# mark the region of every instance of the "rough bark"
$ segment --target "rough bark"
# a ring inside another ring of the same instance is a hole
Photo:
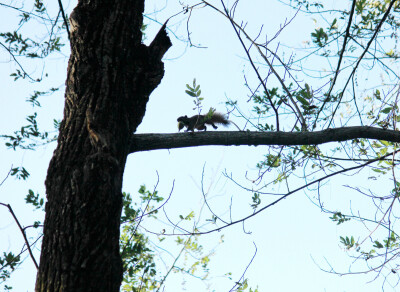
[[[233,131],[204,132],[165,134],[136,134],[132,135],[132,141],[130,151],[131,153],[151,150],[201,146],[221,145],[225,146],[236,145],[236,146],[243,145],[253,146],[262,145],[317,145],[332,142],[336,142],[362,138],[371,139],[382,140],[399,143],[400,141],[400,131],[388,130],[364,126],[355,126],[353,127],[345,127],[312,132],[263,132]]]
[[[164,72],[163,64],[160,59],[171,45],[164,26],[151,45],[147,47],[141,44],[142,15],[144,8],[144,0],[81,0],[71,15],[71,53],[66,84],[64,117],[60,129],[58,144],[49,166],[46,182],[47,200],[43,242],[35,291],[119,291],[122,278],[122,264],[119,252],[119,229],[122,204],[122,178],[126,160],[130,147],[130,138],[143,118],[149,95],[160,82]]]

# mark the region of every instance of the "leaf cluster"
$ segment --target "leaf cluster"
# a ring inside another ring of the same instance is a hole
[[[37,114],[36,111],[33,115],[29,115],[26,119],[28,123],[26,126],[22,126],[19,131],[14,131],[14,135],[0,135],[0,137],[9,140],[5,144],[7,148],[15,150],[19,148],[27,150],[34,150],[38,146],[52,142],[57,139],[57,135],[51,138],[49,136],[49,132],[46,131],[42,132],[39,129],[37,121]],[[60,123],[54,119],[54,126],[57,127]]]
[[[201,92],[200,85],[198,85],[196,84],[196,80],[194,77],[192,85],[186,84],[186,88],[185,93],[189,95],[189,96],[193,98],[193,102],[195,106],[193,109],[196,110],[196,109],[200,112],[202,108],[202,106],[201,104],[204,99],[204,97],[201,97]]]
[[[0,258],[0,284],[4,283],[5,282],[10,278],[11,274],[16,268],[18,266],[21,264],[21,259],[19,255],[17,256],[10,252],[6,253],[7,252],[3,252],[3,254]],[[12,287],[5,284],[4,286],[4,290],[7,291],[12,290]]]

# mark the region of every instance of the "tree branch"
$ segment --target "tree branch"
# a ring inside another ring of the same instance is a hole
[[[381,20],[375,29],[375,31],[373,35],[367,44],[366,47],[358,59],[355,66],[354,66],[352,71],[348,78],[346,83],[341,91],[339,100],[333,112],[329,123],[327,128],[329,128],[333,121],[335,115],[340,105],[345,91],[352,77],[355,73],[357,69],[364,57],[367,52],[368,52],[369,48],[377,36],[380,31],[383,24],[386,20],[392,8],[392,7],[396,1],[392,0],[390,3],[388,8]],[[329,96],[327,96],[328,100]]]
[[[27,249],[32,260],[37,270],[39,268],[36,260],[31,249],[30,243],[29,242],[26,236],[26,234],[14,212],[10,204],[8,204],[0,203],[0,205],[7,207],[9,211],[14,219],[20,230],[25,242]]]
[[[391,142],[400,142],[400,132],[396,131],[366,126],[356,126],[352,127],[345,127],[312,132],[261,132],[229,131],[207,132],[182,133],[166,134],[136,134],[132,136],[131,141],[130,153],[153,150],[189,147],[218,145],[222,146],[237,145],[235,146],[244,145],[252,146],[263,145],[317,145],[332,142],[337,142],[361,138],[370,139],[383,140]]]
[[[70,34],[68,22],[66,16],[61,0],[58,0],[59,7],[62,15],[63,19],[67,32],[68,39],[70,40]]]
[[[359,164],[355,166],[343,169],[336,172],[333,172],[329,174],[312,181],[293,190],[289,191],[285,194],[281,194],[282,196],[274,201],[261,208],[254,212],[246,216],[231,222],[227,225],[224,225],[220,227],[206,231],[201,232],[185,233],[163,233],[163,236],[168,236],[191,235],[200,235],[209,234],[217,231],[220,232],[221,230],[245,221],[255,216],[278,203],[279,202],[285,199],[291,195],[310,186],[325,180],[336,175],[344,173],[350,171],[362,168],[375,162],[384,160],[387,157],[399,152],[400,150],[396,150],[396,151],[385,155],[376,159],[367,162],[363,164]],[[159,235],[159,234],[146,229],[147,232]]]
[[[353,0],[348,22],[342,47],[337,65],[337,67],[331,84],[327,94],[325,96],[330,97],[340,71],[340,68],[345,51],[347,43],[348,37],[349,39],[351,25],[352,23],[355,10],[356,0]],[[316,128],[316,126],[318,119],[319,114],[323,111],[324,107],[328,101],[329,99],[330,98],[326,98],[319,110],[318,112],[312,128]]]

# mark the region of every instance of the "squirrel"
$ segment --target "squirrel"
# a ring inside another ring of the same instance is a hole
[[[222,114],[215,112],[210,116],[211,115],[195,115],[191,117],[190,118],[186,116],[182,116],[177,119],[178,123],[178,126],[179,132],[182,128],[187,127],[186,132],[190,131],[194,132],[194,129],[197,129],[198,131],[202,130],[206,131],[207,129],[206,124],[210,125],[215,129],[219,128],[214,124],[221,124],[225,126],[228,126],[231,122]]]

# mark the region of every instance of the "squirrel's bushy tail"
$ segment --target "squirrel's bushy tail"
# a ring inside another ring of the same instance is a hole
[[[211,121],[211,122],[224,125],[226,126],[230,124],[230,122],[223,114],[215,112],[212,116]]]

